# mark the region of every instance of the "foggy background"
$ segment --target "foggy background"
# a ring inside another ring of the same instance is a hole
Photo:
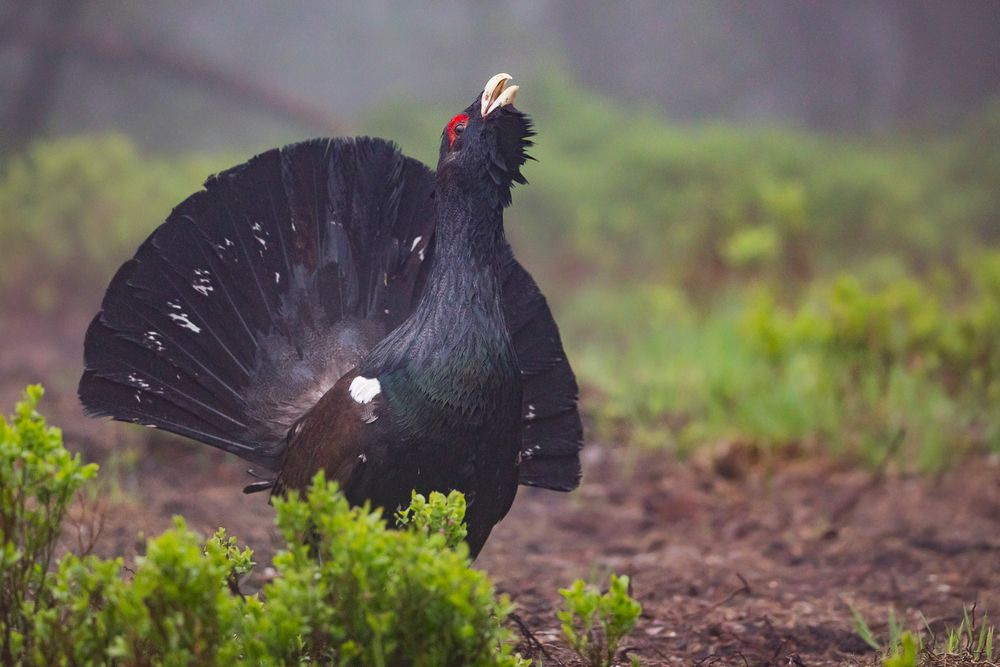
[[[794,383],[798,356],[850,350],[882,361],[890,349],[902,373],[925,367],[927,386],[957,402],[955,378],[973,368],[986,385],[930,436],[911,423],[906,445],[944,455],[955,436],[1000,449],[1000,426],[968,430],[994,389],[993,351],[993,281],[1000,277],[1000,3],[994,1],[632,2],[493,0],[486,2],[192,1],[135,3],[118,0],[1,0],[0,13],[0,305],[12,344],[0,356],[0,399],[13,401],[27,382],[42,380],[64,404],[71,423],[82,425],[75,394],[83,332],[115,270],[178,203],[212,174],[269,148],[317,136],[369,134],[395,140],[405,152],[434,166],[443,125],[478,96],[488,76],[506,70],[521,87],[517,106],[531,115],[538,133],[525,171],[531,186],[516,189],[505,228],[520,258],[548,293],[584,388],[597,398],[584,404],[604,436],[637,429],[658,445],[694,447],[733,431],[780,447],[804,439],[877,441],[900,420],[890,408],[866,416],[853,433],[824,402],[831,389],[815,384],[812,404]],[[888,378],[878,379],[879,400],[894,401],[916,420],[934,397],[892,396]],[[852,357],[839,360],[830,377],[853,382]],[[762,358],[781,353],[789,369],[757,367]],[[941,301],[933,317],[920,311],[931,294]],[[609,369],[624,369],[618,386],[608,386]],[[40,330],[58,339],[36,346]],[[854,409],[846,390],[839,410]],[[817,317],[816,332],[798,321]],[[788,378],[787,397],[773,388]]]
[[[566,72],[580,85],[628,105],[648,106],[678,121],[726,120],[741,123],[788,124],[826,131],[879,132],[901,128],[936,129],[961,120],[1000,91],[1000,4],[986,0],[965,2],[888,0],[803,3],[779,0],[704,2],[509,0],[462,3],[269,1],[136,3],[104,0],[6,1],[0,4],[0,96],[4,141],[18,145],[38,136],[112,130],[128,132],[145,148],[212,149],[233,145],[257,147],[314,134],[358,129],[373,106],[390,99],[460,108],[495,71],[510,71],[522,84],[551,68]],[[523,104],[530,107],[531,85],[522,87]]]
[[[1000,0],[675,1],[505,0],[454,2],[0,0],[0,414],[7,414],[32,382],[46,387],[39,411],[62,430],[67,447],[102,467],[86,492],[103,505],[104,533],[95,553],[133,560],[145,535],[156,535],[179,513],[204,536],[222,525],[256,550],[261,573],[280,543],[265,494],[242,495],[247,465],[235,457],[161,431],[85,417],[77,396],[86,330],[113,275],[160,223],[210,176],[273,147],[318,136],[369,134],[393,140],[409,155],[435,166],[444,124],[477,98],[490,75],[508,71],[520,87],[516,107],[532,116],[538,134],[503,224],[511,245],[547,297],[578,381],[585,434],[583,485],[567,497],[525,488],[477,563],[517,602],[527,626],[568,659],[555,616],[560,589],[576,578],[627,571],[645,610],[629,642],[649,665],[668,654],[687,664],[853,664],[868,650],[855,625],[862,615],[881,638],[898,609],[901,626],[943,638],[972,610],[995,619],[1000,603],[1000,321]]]

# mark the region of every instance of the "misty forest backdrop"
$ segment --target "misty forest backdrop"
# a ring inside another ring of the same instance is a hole
[[[409,153],[433,165],[440,128],[494,70],[511,70],[522,84],[520,105],[537,119],[537,157],[508,217],[508,233],[553,300],[581,378],[593,439],[629,440],[682,452],[730,439],[765,448],[824,448],[872,462],[891,449],[910,465],[937,467],[960,451],[1000,451],[1000,252],[1000,107],[990,105],[1000,89],[1000,7],[993,3],[846,2],[837,4],[521,2],[446,4],[301,2],[292,8],[268,2],[149,5],[98,1],[6,3],[0,17],[0,92],[4,123],[0,194],[4,318],[31,312],[57,321],[94,312],[103,284],[152,228],[209,174],[274,145],[323,134],[366,133],[393,138]],[[60,378],[44,378],[52,391],[71,393],[74,368]]]
[[[663,657],[757,656],[765,664],[829,664],[873,650],[899,619],[917,632],[957,626],[970,604],[997,611],[1000,437],[1000,2],[875,2],[504,0],[471,3],[200,1],[133,3],[116,0],[0,0],[0,409],[7,411],[29,382],[46,385],[45,414],[64,429],[67,446],[100,463],[101,553],[134,559],[138,532],[157,533],[178,513],[205,535],[223,523],[267,561],[277,548],[267,498],[240,496],[246,466],[218,452],[152,431],[83,418],[76,396],[84,332],[114,271],[170,211],[212,174],[271,147],[316,136],[368,134],[394,139],[408,154],[434,165],[444,123],[476,97],[488,76],[507,70],[521,87],[517,105],[535,118],[536,145],[506,217],[507,236],[550,300],[579,379],[586,435],[584,484],[570,496],[540,496],[526,488],[477,563],[514,599],[535,644],[567,657],[555,624],[556,589],[576,577],[627,572],[644,609],[633,643],[647,665]],[[856,620],[886,616],[867,641]]]

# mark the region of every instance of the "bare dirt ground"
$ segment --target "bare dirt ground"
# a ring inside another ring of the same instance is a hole
[[[936,632],[959,622],[964,604],[1000,614],[1000,465],[994,460],[976,460],[936,477],[902,477],[890,471],[871,473],[812,458],[754,463],[739,455],[677,463],[663,454],[633,454],[627,449],[591,444],[586,451],[584,485],[569,496],[523,488],[510,515],[496,530],[477,562],[518,605],[517,615],[525,628],[522,651],[540,657],[545,665],[578,665],[560,640],[555,612],[559,605],[558,589],[579,576],[605,583],[609,572],[629,574],[644,610],[636,631],[625,641],[625,653],[638,655],[646,665],[829,665],[870,663],[875,655],[854,632],[851,605],[867,619],[877,634],[884,631],[889,606],[913,629],[922,628],[921,612]],[[0,405],[8,412],[25,384],[40,380],[49,388],[42,411],[65,430],[67,445],[104,464],[104,526],[94,551],[133,558],[141,549],[140,534],[153,535],[169,526],[171,515],[184,514],[191,526],[206,535],[222,524],[256,551],[260,577],[279,542],[271,524],[272,511],[263,495],[243,496],[246,465],[223,454],[140,429],[83,419],[73,391],[80,365],[83,320],[48,329],[14,317],[0,320]],[[66,544],[73,548],[76,537],[71,529]]]

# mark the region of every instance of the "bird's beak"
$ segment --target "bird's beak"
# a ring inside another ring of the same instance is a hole
[[[512,79],[511,75],[504,73],[499,73],[488,80],[482,93],[481,112],[484,118],[498,108],[513,104],[517,93],[519,89],[518,85],[509,86],[507,85]]]

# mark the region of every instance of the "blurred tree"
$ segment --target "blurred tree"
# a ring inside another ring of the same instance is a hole
[[[13,47],[22,51],[23,67],[6,113],[9,118],[0,151],[15,152],[46,131],[60,82],[63,63],[72,57],[106,69],[142,73],[176,81],[182,85],[200,87],[237,101],[259,107],[293,123],[322,133],[337,134],[341,125],[326,111],[259,78],[218,68],[209,61],[168,48],[155,39],[148,39],[151,30],[139,30],[139,36],[130,36],[111,20],[99,30],[85,28],[84,19],[88,5],[96,4],[89,0],[17,0],[0,18],[0,48]],[[106,16],[114,2],[98,3],[98,10]]]
[[[894,0],[803,3],[786,0],[700,2],[689,0],[666,3],[648,0],[612,4],[596,0],[552,0],[548,27],[562,37],[572,67],[585,82],[631,97],[656,100],[669,114],[682,118],[718,116],[747,120],[797,120],[815,128],[860,130],[882,127],[901,121],[948,121],[974,110],[1000,93],[1000,2],[964,2]]]
[[[68,54],[65,50],[50,42],[40,40],[26,45],[24,59],[24,72],[19,80],[20,84],[11,97],[12,101],[7,113],[6,131],[2,134],[3,150],[15,151],[21,148],[29,139],[43,131],[54,101],[60,70]],[[0,46],[8,45],[21,35],[32,21],[44,32],[65,35],[70,38],[87,3],[83,0],[14,0],[0,19]]]

